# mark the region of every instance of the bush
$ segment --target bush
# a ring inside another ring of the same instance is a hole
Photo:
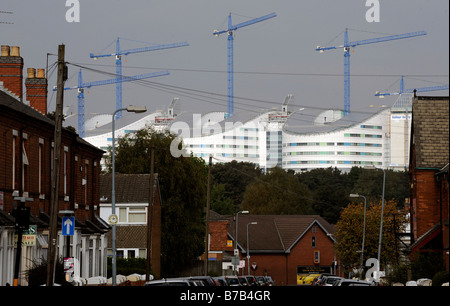
[[[129,259],[117,257],[119,258],[116,258],[116,268],[117,274],[125,275],[129,275],[134,273],[141,274],[146,274],[146,258],[127,258]],[[108,261],[108,276],[112,276],[112,259],[113,258],[109,257],[107,263]],[[152,273],[152,271],[149,272]]]
[[[440,286],[444,283],[449,282],[449,271],[440,271],[435,274],[432,279],[432,286]]]
[[[31,267],[25,273],[29,286],[40,286],[46,284],[47,280],[47,260],[43,259],[38,260],[33,260]],[[64,285],[66,283],[63,262],[63,261],[60,257],[56,263],[55,270],[55,275],[54,284],[60,284]]]

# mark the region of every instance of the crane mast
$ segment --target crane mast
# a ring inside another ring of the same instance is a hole
[[[404,39],[424,35],[428,34],[424,31],[421,31],[402,34],[397,35],[393,35],[382,37],[357,41],[351,42],[349,41],[348,32],[346,28],[344,36],[344,44],[339,46],[323,47],[317,46],[315,50],[323,53],[324,51],[342,48],[344,49],[344,117],[350,113],[350,51],[352,47],[377,43],[394,40]]]

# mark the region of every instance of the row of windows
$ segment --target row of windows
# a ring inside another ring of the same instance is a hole
[[[259,140],[259,137],[243,136],[223,136],[223,139],[230,140],[237,140],[235,139],[242,140]]]
[[[353,155],[372,156],[382,156],[382,153],[366,152],[356,152],[340,151],[336,152],[332,151],[306,151],[304,152],[287,152],[283,153],[283,156],[292,156],[313,155]]]
[[[215,156],[218,157],[237,158],[259,158],[259,154],[244,154],[226,153],[216,153]],[[193,153],[193,156],[196,157],[208,157],[212,154],[206,153]]]
[[[360,125],[361,128],[372,129],[382,129],[382,126],[374,125]]]
[[[12,170],[11,180],[14,197],[20,188],[24,192],[30,191],[31,178],[36,176],[37,190],[39,197],[43,196],[46,191],[44,184],[45,178],[53,168],[54,164],[54,143],[47,144],[44,138],[38,138],[38,144],[32,147],[28,139],[29,137],[27,133],[22,133],[21,140],[19,137],[19,131],[12,129],[12,150],[11,154],[12,158],[11,163]],[[63,146],[61,157],[61,190],[64,197],[64,201],[69,201],[69,171],[71,167],[71,156],[68,146]],[[81,174],[77,176],[81,179],[81,183],[83,190],[81,194],[84,204],[89,202],[88,193],[88,182],[93,174],[89,170],[90,159],[82,159],[78,169]],[[50,153],[49,161],[51,167],[46,166],[46,154]],[[79,156],[73,156],[75,162],[79,161]],[[22,154],[22,159],[20,162],[20,150]],[[93,164],[94,168],[97,164],[94,160]],[[30,157],[28,153],[36,155]]]
[[[352,137],[369,138],[382,138],[382,135],[374,134],[363,134],[349,133],[345,133],[344,136],[347,137]]]
[[[336,144],[333,142],[304,142],[300,143],[291,143],[283,144],[283,147],[290,146],[333,146]]]
[[[380,144],[366,143],[360,143],[340,142],[335,143],[333,142],[304,142],[302,143],[291,143],[283,144],[283,147],[307,146],[354,146],[375,147],[382,147],[382,145]]]
[[[312,160],[308,161],[289,161],[282,163],[285,165],[304,164],[336,164],[355,165],[382,165],[382,162],[362,161],[338,161],[320,160],[314,161],[316,160]]]
[[[216,148],[225,148],[244,149],[259,149],[259,146],[255,145],[234,145],[222,144],[218,144],[220,145],[215,145]],[[189,147],[192,148],[214,148],[214,145],[212,144],[190,144]]]

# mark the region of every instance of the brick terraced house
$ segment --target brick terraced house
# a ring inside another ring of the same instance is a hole
[[[238,214],[238,242],[237,247],[241,261],[245,261],[245,265],[239,269],[239,275],[247,275],[250,266],[250,275],[270,275],[278,285],[296,285],[298,277],[312,273],[330,273],[341,274],[334,250],[334,227],[321,217],[317,215],[256,215]],[[233,255],[234,243],[236,235],[236,225],[234,216],[223,216],[211,211],[210,220],[210,235],[209,260],[222,260],[223,268],[222,274],[233,274],[233,264],[231,259]],[[250,255],[249,266],[247,262],[247,255]],[[257,222],[257,224],[247,225],[252,222]],[[256,266],[256,270],[252,270],[252,266]],[[249,239],[247,240],[247,226]]]
[[[53,162],[54,121],[47,117],[47,81],[42,69],[28,69],[28,78],[23,82],[23,61],[18,47],[3,46],[0,58],[0,274],[0,286],[13,283],[14,270],[16,259],[15,226],[16,220],[12,213],[19,204],[15,197],[29,198],[25,204],[30,210],[30,230],[24,237],[20,262],[20,285],[27,285],[24,272],[36,261],[47,258],[51,191],[51,174]],[[106,260],[107,236],[110,226],[99,217],[99,194],[100,160],[104,152],[82,139],[74,132],[68,129],[63,129],[62,133],[60,186],[58,211],[69,210],[74,212],[75,222],[74,236],[70,236],[69,255],[74,258],[75,266],[74,275],[86,278],[93,276],[106,276]],[[67,240],[61,236],[61,215],[59,215],[59,232],[57,242],[57,255],[62,257],[67,255]],[[26,96],[21,92],[25,82]]]
[[[116,250],[117,257],[128,258],[147,258],[147,230],[148,212],[150,192],[150,174],[125,174],[115,173],[116,215],[119,217],[116,229]],[[151,220],[151,237],[150,254],[152,271],[155,278],[161,277],[161,200],[159,189],[159,183],[157,173],[154,176],[154,199],[152,208],[150,212]],[[112,174],[101,174],[100,179],[100,215],[103,219],[107,220],[112,213],[112,203],[111,199],[112,183]],[[111,237],[111,233],[109,233],[109,242],[108,249],[112,255]]]
[[[410,214],[412,238],[411,253],[424,252],[442,252],[447,271],[449,267],[449,165],[449,97],[425,97],[415,96],[413,102],[413,117],[411,137],[410,178],[410,191],[411,203]]]

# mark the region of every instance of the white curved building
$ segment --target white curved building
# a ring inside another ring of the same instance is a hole
[[[390,108],[385,108],[376,113],[353,112],[344,117],[342,110],[311,108],[303,108],[292,111],[287,110],[293,97],[288,95],[279,110],[241,111],[228,118],[225,112],[211,112],[203,114],[192,112],[179,113],[173,109],[174,101],[170,106],[167,114],[161,111],[150,114],[126,114],[116,121],[116,138],[146,127],[151,126],[157,130],[168,130],[181,138],[187,152],[208,161],[209,156],[213,157],[213,163],[236,161],[252,162],[265,170],[277,166],[298,172],[319,168],[335,167],[343,171],[349,171],[352,167],[369,165],[385,169],[391,165],[391,147],[405,148],[404,152],[396,148],[395,153],[398,160],[407,160],[404,155],[410,152],[404,143],[391,144],[391,133],[395,139],[408,139],[409,135],[408,123],[399,125],[397,121],[400,113],[392,113]],[[106,150],[112,143],[112,127],[110,121],[100,126],[90,124],[94,129],[86,129],[86,140],[96,146]],[[407,164],[397,164],[403,170]],[[404,105],[400,109],[392,107],[398,112],[404,109]],[[91,123],[96,119],[89,119]],[[409,113],[406,107],[405,114]]]

